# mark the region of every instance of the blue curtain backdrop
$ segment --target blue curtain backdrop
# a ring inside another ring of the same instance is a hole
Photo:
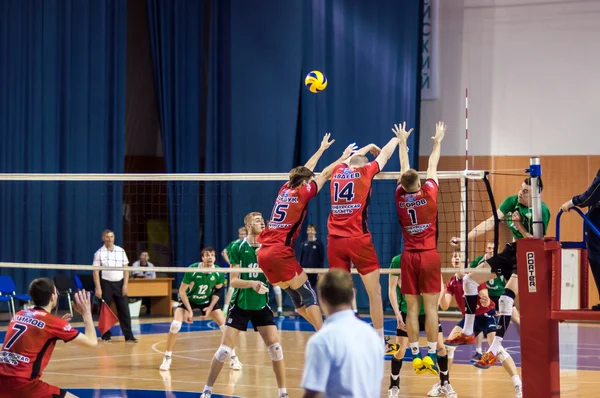
[[[120,173],[124,166],[125,64],[126,2],[117,0],[93,2],[46,0],[8,0],[0,2],[0,128],[0,173]],[[103,230],[109,228],[115,231],[118,245],[122,235],[122,189],[120,184],[99,182],[1,182],[0,187],[0,220],[1,261],[91,264],[94,252],[102,245],[101,236]],[[19,291],[24,292],[32,278],[54,274],[37,270],[2,269],[0,274],[13,276]]]
[[[336,142],[322,158],[316,169],[320,170],[339,156],[346,145],[355,141],[361,146],[373,142],[381,146],[393,137],[392,124],[405,120],[416,129],[409,142],[413,164],[417,165],[418,143],[421,1],[384,0],[373,3],[356,0],[340,0],[283,2],[276,0],[246,1],[187,1],[148,0],[152,52],[157,84],[167,172],[283,173],[306,161],[318,147],[324,132],[331,132]],[[203,244],[215,246],[219,252],[236,234],[246,212],[259,211],[268,219],[280,181],[258,183],[238,182],[175,185],[170,192],[171,232],[175,263],[182,266],[198,259],[198,251]],[[393,204],[394,182],[376,181],[369,221],[382,266],[387,267],[391,259],[401,248],[401,239]],[[307,221],[319,225],[320,239],[326,242],[326,221],[329,210],[329,188],[328,184],[309,207]],[[314,95],[303,87],[304,76],[313,69],[324,71],[330,83],[324,92]],[[395,154],[384,170],[399,171],[399,161]],[[358,298],[360,308],[368,307],[366,295],[361,291]],[[382,290],[386,296],[387,278],[382,278]]]

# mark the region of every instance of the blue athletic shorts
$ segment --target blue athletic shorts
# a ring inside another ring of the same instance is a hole
[[[479,335],[482,332],[485,338],[488,334],[497,331],[497,320],[496,311],[493,309],[488,312],[484,314],[476,316],[474,322],[474,331],[475,335]],[[462,328],[464,328],[465,317],[456,325]]]

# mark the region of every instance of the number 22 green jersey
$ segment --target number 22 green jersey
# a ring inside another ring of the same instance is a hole
[[[256,252],[257,248],[250,245],[247,239],[235,242],[228,254],[232,265],[238,265],[242,268],[259,268]],[[268,294],[261,294],[250,288],[243,289],[235,288],[231,301],[234,305],[244,310],[260,310],[267,306],[269,298]],[[257,272],[255,273],[241,273],[237,275],[243,280],[258,280],[268,285],[268,281],[266,277],[263,273]]]

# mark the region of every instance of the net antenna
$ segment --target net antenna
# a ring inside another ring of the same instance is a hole
[[[465,114],[466,118],[465,123],[465,175],[461,179],[461,199],[460,222],[461,227],[459,236],[461,243],[460,250],[461,262],[466,269],[468,266],[468,261],[469,245],[467,237],[468,221],[468,215],[469,209],[468,202],[468,181],[466,177],[469,169],[468,150],[468,87],[465,90]]]

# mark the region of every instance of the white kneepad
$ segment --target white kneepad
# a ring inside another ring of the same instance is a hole
[[[233,350],[229,347],[224,345],[220,345],[216,352],[214,356],[216,360],[220,362],[224,362],[228,359],[231,354]]]
[[[281,295],[281,287],[279,286],[274,286],[273,288],[275,296],[276,295]]]
[[[456,349],[456,347],[454,346],[446,346],[447,354],[448,359],[453,359],[454,357],[454,353]]]
[[[279,343],[275,343],[269,346],[268,345],[268,350],[270,357],[273,361],[281,361],[283,358],[283,352],[282,347]]]
[[[497,357],[500,362],[503,363],[506,359],[510,358],[510,354],[502,347],[500,347],[497,353]]]
[[[514,298],[513,300],[510,296],[502,295],[499,300],[499,305],[498,314],[507,316],[512,314],[512,309],[514,305]]]
[[[176,334],[180,331],[182,324],[182,322],[174,320],[173,320],[170,327],[170,333]]]

